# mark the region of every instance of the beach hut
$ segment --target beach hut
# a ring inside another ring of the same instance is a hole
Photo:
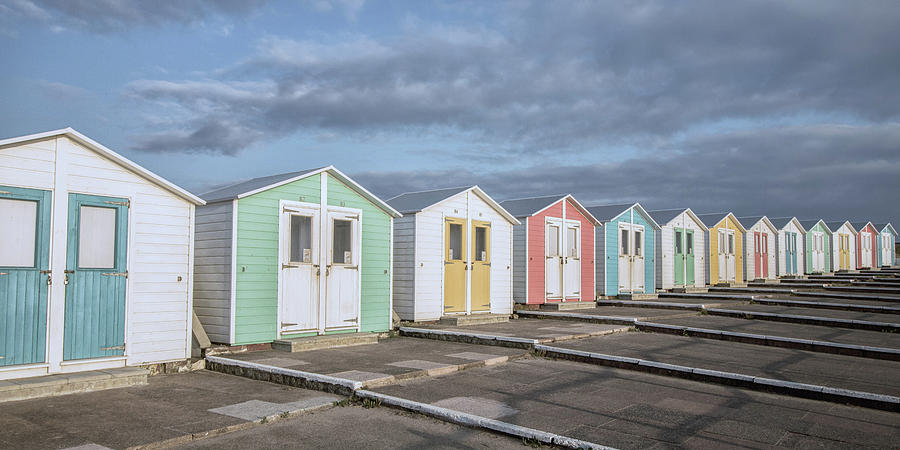
[[[774,218],[769,221],[775,226],[778,231],[776,244],[777,250],[777,260],[776,267],[778,276],[798,276],[806,273],[806,260],[804,257],[804,246],[806,231],[801,222],[795,217],[787,218]]]
[[[857,230],[856,241],[856,266],[861,269],[864,268],[869,269],[878,267],[878,257],[877,252],[879,233],[871,222],[856,222],[851,225]]]
[[[406,193],[390,199],[387,203],[404,215],[394,222],[394,259],[393,302],[394,310],[403,320],[420,321],[434,321],[448,316],[487,313],[512,315],[512,266],[513,226],[520,224],[517,220],[477,186],[454,188]]]
[[[655,295],[656,249],[656,233],[661,228],[639,203],[628,204],[593,206],[587,208],[600,222],[602,227],[596,229],[597,249],[597,287],[599,296],[611,297],[623,294],[633,297]]]
[[[515,302],[532,305],[568,302],[595,302],[594,260],[595,256],[594,228],[599,222],[571,194],[507,200],[499,204],[522,223],[513,227],[513,297]]]
[[[0,379],[184,361],[191,355],[192,232],[195,206],[203,204],[203,200],[72,129],[64,129],[0,141],[0,287]]]
[[[804,251],[806,258],[806,265],[805,269],[807,274],[820,274],[832,271],[832,231],[823,220],[819,219],[811,220],[801,221],[801,225],[807,230],[806,234]]]
[[[743,262],[744,256],[743,248],[744,236],[748,232],[732,213],[711,213],[698,215],[700,219],[709,229],[706,236],[708,244],[707,261],[707,271],[706,278],[709,284],[713,285],[720,284],[744,284],[744,266]]]
[[[277,340],[345,332],[382,332],[391,329],[391,244],[393,219],[400,216],[398,212],[332,166],[258,178],[229,185],[202,195],[208,204],[197,209],[194,308],[211,341],[234,346],[270,343]]]
[[[878,266],[883,267],[887,267],[895,265],[895,254],[894,250],[897,239],[897,232],[889,222],[885,224],[879,224],[875,226],[879,233],[877,254],[878,258]]]
[[[747,280],[773,280],[777,278],[777,250],[776,250],[778,230],[766,216],[738,217],[737,219],[747,228],[744,238],[745,255],[744,260],[744,272]]]
[[[687,208],[651,211],[647,212],[661,228],[656,233],[656,284],[659,289],[670,289],[704,288],[706,284],[706,234],[709,230],[691,209]]]
[[[854,270],[857,268],[856,263],[856,230],[849,221],[834,221],[827,223],[828,228],[832,230],[832,259],[834,271],[841,271]]]

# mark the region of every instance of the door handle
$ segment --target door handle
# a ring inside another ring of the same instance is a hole
[[[99,349],[102,351],[123,350],[125,349],[125,348],[124,344],[120,346],[102,347]]]

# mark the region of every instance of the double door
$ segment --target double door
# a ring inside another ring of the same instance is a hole
[[[893,261],[893,256],[894,248],[892,236],[890,233],[881,233],[880,237],[881,241],[880,252],[881,250],[881,266],[888,266],[892,265]]]
[[[720,282],[733,282],[736,278],[735,236],[735,231],[731,229],[718,229],[717,255],[718,271],[718,278]]]
[[[811,272],[826,272],[826,260],[825,237],[825,233],[818,231],[813,231],[811,240],[810,257],[812,265]]]
[[[645,262],[644,249],[644,226],[636,224],[621,222],[618,225],[619,240],[618,265],[619,293],[639,293],[644,291],[644,266]]]
[[[125,352],[128,228],[128,204],[128,199],[80,194],[68,194],[65,243],[66,256],[65,269],[62,274],[53,274],[50,269],[51,192],[47,191],[0,186],[0,272],[0,366],[26,365],[47,362],[48,340],[62,344],[62,360],[68,361],[123,356]],[[51,289],[62,289],[64,301],[64,322],[61,330],[46,330]]]
[[[448,217],[444,218],[444,313],[457,314],[472,312],[490,312],[491,234],[490,222],[461,218]]]
[[[280,225],[281,268],[279,302],[280,334],[359,329],[361,240],[361,210],[292,202],[282,202],[282,211]]]
[[[694,230],[679,228],[674,228],[674,284],[678,286],[692,286],[695,282],[695,265],[694,242]]]
[[[840,270],[850,270],[850,234],[838,233],[838,261]]]
[[[873,234],[865,231],[859,234],[860,242],[859,248],[860,252],[859,262],[860,260],[860,268],[874,266],[873,261],[874,254],[873,247]]]
[[[785,273],[789,275],[794,275],[798,274],[797,243],[797,233],[793,232],[784,232],[784,242],[783,244],[785,256]]]
[[[545,228],[545,269],[546,301],[555,301],[578,300],[581,296],[580,290],[581,282],[581,224],[576,221],[553,218],[547,218]]]
[[[768,278],[768,233],[755,231],[754,234],[754,247],[755,253],[754,257],[755,266],[754,264],[755,277],[756,279],[764,278]]]

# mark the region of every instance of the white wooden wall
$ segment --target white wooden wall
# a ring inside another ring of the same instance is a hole
[[[416,214],[410,214],[393,220],[393,287],[392,294],[394,311],[404,320],[415,320],[415,258],[416,238],[415,234],[416,226]]]
[[[65,265],[68,193],[77,193],[128,198],[130,202],[128,232],[126,315],[126,359],[91,365],[91,361],[61,369],[65,295],[63,283],[54,282],[50,289],[50,300],[47,349],[49,371],[69,371],[178,360],[190,357],[191,339],[190,330],[191,318],[193,205],[122,166],[64,136],[57,137],[0,150],[0,183],[17,187],[52,190],[51,266],[54,281],[61,280]]]
[[[837,230],[832,233],[832,267],[833,271],[840,270],[839,249],[838,251],[839,241],[838,233],[849,235],[849,245],[850,269],[857,269],[856,250],[856,244],[857,236],[844,224]]]
[[[758,222],[750,227],[744,237],[745,251],[744,263],[746,280],[753,280],[755,277],[755,239],[754,232],[759,232],[767,234],[768,269],[768,273],[765,278],[775,279],[777,271],[777,235],[767,226],[761,221]]]
[[[797,260],[798,262],[797,273],[802,274],[806,273],[805,247],[806,243],[806,234],[799,229],[793,221],[789,221],[778,233],[778,255],[777,275],[782,276],[787,275],[786,270],[786,232],[794,232],[797,236]]]
[[[415,287],[414,316],[416,321],[438,320],[443,314],[443,217],[465,218],[467,213],[467,196],[470,202],[472,220],[491,221],[491,312],[497,314],[512,314],[512,225],[489,205],[472,192],[468,191],[449,198],[416,214],[415,268],[414,283]],[[471,242],[467,241],[467,246],[471,247]]]
[[[663,225],[661,231],[657,233],[659,241],[657,252],[657,261],[662,261],[657,267],[657,285],[659,289],[670,289],[674,287],[674,228],[683,228],[693,230],[694,242],[694,287],[704,287],[706,282],[706,261],[707,257],[706,238],[706,232],[687,214],[681,214],[667,224]]]
[[[231,271],[233,227],[233,203],[231,200],[197,207],[195,225],[195,250],[193,308],[211,341],[218,343],[230,343],[231,293]]]

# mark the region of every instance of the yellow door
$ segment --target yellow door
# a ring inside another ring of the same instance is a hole
[[[466,242],[466,232],[465,219],[451,218],[445,218],[445,232],[444,241],[445,245],[444,276],[444,313],[451,313],[466,312],[466,271],[467,267]]]
[[[491,230],[489,222],[472,220],[472,235],[473,239],[472,246],[471,285],[471,312],[477,312],[490,311],[490,281],[491,259],[490,248]]]

